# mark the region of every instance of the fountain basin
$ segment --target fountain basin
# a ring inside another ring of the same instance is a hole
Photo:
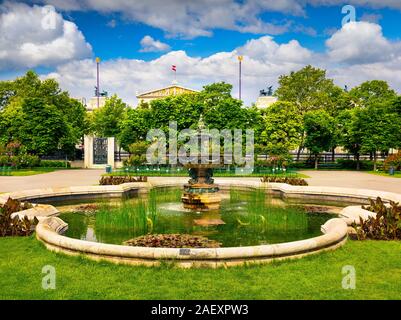
[[[279,259],[299,258],[303,256],[337,248],[346,242],[348,224],[359,220],[359,216],[366,217],[367,212],[358,205],[345,207],[341,212],[339,218],[330,219],[322,227],[323,235],[303,240],[284,243],[239,247],[200,249],[156,248],[134,247],[93,242],[66,237],[58,233],[60,223],[62,228],[62,220],[53,216],[48,217],[44,216],[38,225],[36,231],[37,238],[45,244],[50,250],[75,255],[83,255],[94,260],[105,260],[117,263],[132,264],[157,265],[164,261],[173,263],[180,267],[211,267],[228,266],[252,263],[264,263]],[[219,185],[222,189],[235,187],[241,189],[248,189],[264,187],[269,194],[280,194],[283,198],[292,199],[304,199],[318,201],[340,201],[357,204],[366,204],[369,198],[375,198],[379,196],[386,201],[401,202],[401,195],[393,193],[370,190],[324,187],[301,187],[282,184],[266,184],[255,182],[234,182],[222,179]],[[0,201],[5,202],[9,196],[17,200],[37,202],[48,201],[52,199],[61,199],[82,198],[86,196],[95,197],[103,197],[111,195],[121,197],[129,193],[147,193],[151,187],[166,186],[162,184],[138,184],[134,183],[119,186],[52,188],[26,191],[0,195]],[[54,210],[47,210],[47,214]]]

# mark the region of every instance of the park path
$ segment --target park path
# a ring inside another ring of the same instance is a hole
[[[93,185],[97,185],[101,175],[105,170],[84,169],[78,170],[61,170],[53,172],[31,176],[20,177],[0,176],[0,192],[7,192],[50,187],[82,186]],[[401,178],[395,178],[378,176],[362,172],[344,171],[317,171],[309,170],[300,172],[311,177],[306,179],[311,186],[328,186],[343,187],[378,190],[401,193]],[[149,181],[174,182],[183,182],[189,179],[185,177],[149,177]],[[233,181],[240,179],[251,181],[258,181],[258,178],[216,178],[217,184],[221,179]]]
[[[322,171],[306,170],[299,172],[311,177],[306,179],[311,186],[325,186],[342,187],[362,189],[366,189],[386,191],[390,192],[401,193],[401,178],[395,178],[375,175],[364,172],[350,171],[332,171],[334,170]]]

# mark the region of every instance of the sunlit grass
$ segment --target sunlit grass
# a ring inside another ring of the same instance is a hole
[[[0,238],[0,299],[187,299],[372,299],[401,299],[401,242],[393,241],[348,241],[345,246],[337,250],[299,259],[258,266],[211,269],[182,269],[167,267],[137,267],[117,265],[104,262],[94,262],[84,258],[67,256],[50,252],[32,236],[28,238]],[[46,264],[56,267],[56,290],[43,290],[41,285],[43,276],[42,269]],[[341,284],[343,279],[342,268],[347,265],[354,266],[356,271],[356,290],[344,290]]]

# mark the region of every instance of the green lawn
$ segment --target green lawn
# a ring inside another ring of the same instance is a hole
[[[55,168],[50,168],[40,167],[36,168],[24,169],[13,170],[6,174],[3,174],[5,173],[1,171],[1,166],[0,169],[0,177],[3,176],[27,176],[36,175],[40,174],[53,172],[59,170],[73,170],[77,168],[63,168],[59,167]]]
[[[381,176],[390,177],[401,178],[401,172],[399,171],[397,171],[394,175],[390,175],[388,172],[378,171],[369,171],[368,173]]]
[[[184,270],[165,266],[149,268],[113,265],[105,262],[99,263],[77,257],[71,257],[49,252],[34,238],[0,238],[0,299],[401,299],[401,242],[368,241],[364,242],[349,241],[345,246],[335,251],[308,257],[299,260],[287,261],[261,266],[238,267],[225,269],[192,269]],[[44,265],[52,265],[57,269],[57,290],[43,290],[41,286],[42,276],[41,270]],[[342,268],[346,265],[353,265],[356,269],[356,290],[342,290]]]

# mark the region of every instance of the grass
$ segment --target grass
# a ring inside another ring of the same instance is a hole
[[[304,258],[299,260],[287,261],[260,266],[239,267],[224,269],[178,269],[167,266],[147,268],[143,267],[120,266],[104,262],[95,262],[79,257],[72,257],[50,252],[32,236],[27,238],[0,238],[0,299],[221,299],[401,299],[401,242],[391,241],[387,242],[379,241],[348,241],[346,245],[338,250]],[[56,267],[57,277],[56,290],[43,290],[41,284],[43,275],[41,270],[46,264]],[[342,290],[342,268],[347,265],[356,267],[356,290]]]
[[[59,167],[55,168],[48,168],[42,167],[25,169],[21,169],[13,170],[9,172],[6,174],[2,174],[1,167],[0,168],[0,176],[27,176],[36,175],[40,174],[53,172],[59,170],[69,170],[72,168],[63,168]]]
[[[368,173],[380,176],[390,177],[397,178],[401,178],[401,172],[399,171],[395,172],[395,174],[394,175],[390,175],[388,172],[380,171],[369,171]]]

